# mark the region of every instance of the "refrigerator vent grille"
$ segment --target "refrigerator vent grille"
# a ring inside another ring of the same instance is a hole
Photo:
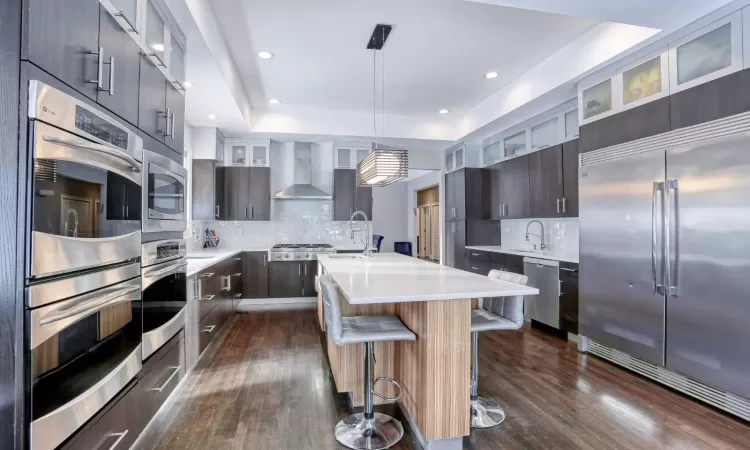
[[[585,153],[580,154],[580,163],[581,167],[657,150],[663,150],[738,133],[750,131],[750,111],[726,118],[719,119],[701,124],[672,131],[654,136]]]
[[[674,389],[746,420],[750,421],[750,400],[743,398],[722,390],[714,388],[660,366],[640,360],[621,351],[607,346],[587,338],[587,351],[593,354]]]

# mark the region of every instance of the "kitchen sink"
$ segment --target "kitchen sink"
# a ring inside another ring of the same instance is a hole
[[[521,253],[533,255],[538,255],[543,256],[549,253],[547,251],[535,250],[522,249],[508,248],[504,248],[503,250],[511,252]]]
[[[358,254],[331,254],[327,255],[327,257],[333,259],[364,259],[365,257],[364,255]]]
[[[188,255],[187,254],[186,259],[212,259],[216,257],[217,256],[205,255]]]

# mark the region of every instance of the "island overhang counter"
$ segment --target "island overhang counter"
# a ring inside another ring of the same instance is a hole
[[[469,435],[471,366],[471,309],[476,307],[479,298],[538,294],[538,290],[527,286],[505,282],[395,253],[380,253],[367,257],[352,255],[319,255],[319,273],[326,272],[340,291],[342,316],[395,315],[417,336],[417,341],[384,342],[375,344],[374,377],[392,377],[404,387],[401,407],[425,448],[460,449],[463,436]],[[328,358],[338,392],[351,392],[354,405],[363,405],[362,385],[364,378],[362,363],[363,344],[337,347],[330,339],[326,338]],[[318,292],[318,315],[321,329],[324,330],[322,295]]]

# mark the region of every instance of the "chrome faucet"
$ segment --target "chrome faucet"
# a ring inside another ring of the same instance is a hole
[[[363,217],[367,227],[367,241],[364,242],[365,248],[364,246],[363,255],[365,256],[369,256],[372,250],[372,228],[371,224],[368,219],[367,215],[362,211],[357,210],[353,213],[350,218],[350,225],[351,235],[353,239],[355,231],[354,226],[354,220],[356,216],[360,215]]]
[[[65,225],[65,229],[64,234],[66,236],[78,237],[79,220],[79,216],[77,211],[71,208],[69,208],[66,213]],[[72,216],[73,222],[73,229],[67,228]],[[71,236],[68,232],[72,232]]]
[[[531,220],[527,225],[525,240],[528,242],[530,242],[529,236],[536,236],[540,238],[539,250],[543,251],[547,249],[547,246],[545,242],[545,233],[544,226],[541,221],[537,220]],[[541,228],[541,234],[536,234],[528,232],[530,227],[535,222],[539,224]],[[531,244],[534,246],[534,250],[538,250],[535,244]]]

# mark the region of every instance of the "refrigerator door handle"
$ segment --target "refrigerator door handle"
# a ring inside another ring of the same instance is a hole
[[[669,199],[670,191],[674,191],[673,200],[670,207],[665,210],[665,241],[667,249],[665,253],[665,258],[668,292],[671,297],[679,297],[679,265],[680,261],[679,240],[679,185],[678,180],[667,180],[665,184],[664,194],[669,206]],[[672,214],[674,217],[674,236],[672,236],[671,225]],[[674,265],[672,268],[671,255],[674,249]]]
[[[658,241],[657,237],[658,233],[659,222],[657,218],[657,193],[662,191],[662,207],[664,203],[664,182],[653,182],[652,201],[652,252],[651,256],[652,272],[652,289],[654,294],[664,295],[664,286],[663,282],[664,270],[661,271],[661,280],[658,279],[657,268],[657,251]]]

